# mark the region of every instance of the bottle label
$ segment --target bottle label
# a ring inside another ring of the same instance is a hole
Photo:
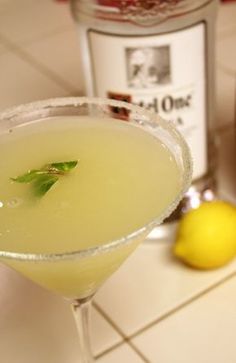
[[[205,49],[205,23],[202,22],[191,27],[174,32],[159,35],[137,36],[118,36],[89,30],[88,34],[92,65],[94,95],[127,101],[147,108],[156,112],[165,119],[170,120],[176,124],[179,130],[184,136],[191,150],[194,164],[193,178],[197,179],[203,176],[207,171],[206,109],[206,84]]]

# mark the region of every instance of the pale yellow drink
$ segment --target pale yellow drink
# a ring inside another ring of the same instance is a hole
[[[10,132],[0,135],[0,251],[6,251],[36,254],[52,254],[77,251],[106,244],[131,234],[162,214],[179,193],[182,185],[181,172],[172,154],[158,139],[137,126],[111,119],[93,119],[86,116],[75,117],[71,116],[46,119],[13,128]],[[93,292],[123,261],[144,237],[141,233],[138,238],[109,251],[83,257],[55,261],[26,261],[8,260],[8,264],[43,286],[69,297],[83,297]],[[32,194],[31,184],[19,184],[9,179],[22,174],[28,170],[40,168],[49,163],[79,159],[78,166],[67,175],[62,177],[42,198],[35,198]]]

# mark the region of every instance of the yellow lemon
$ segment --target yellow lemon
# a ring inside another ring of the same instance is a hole
[[[174,245],[174,254],[188,264],[194,267],[204,269],[209,269],[219,267],[227,263],[236,256],[236,207],[227,202],[221,201],[213,201],[211,202],[205,202],[198,208],[190,211],[181,220],[178,228],[176,241]]]

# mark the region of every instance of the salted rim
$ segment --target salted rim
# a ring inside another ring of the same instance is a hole
[[[74,260],[96,255],[110,251],[123,245],[132,242],[135,238],[151,231],[156,226],[160,224],[165,218],[169,216],[181,200],[183,196],[188,189],[191,183],[192,169],[192,160],[189,148],[183,137],[170,121],[165,121],[158,115],[139,106],[129,104],[125,102],[107,99],[88,97],[68,97],[64,98],[54,98],[25,104],[8,109],[0,114],[0,123],[7,120],[12,122],[22,114],[38,110],[56,107],[72,106],[77,107],[85,104],[120,107],[125,108],[140,117],[140,121],[138,122],[131,121],[130,123],[135,124],[157,125],[171,134],[181,148],[183,156],[183,168],[185,171],[183,178],[183,184],[177,196],[161,216],[153,219],[147,224],[124,237],[122,237],[113,241],[109,241],[103,245],[92,247],[86,249],[73,251],[71,252],[42,254],[10,252],[6,251],[0,251],[0,258],[10,259],[24,261],[40,262],[45,261],[50,262],[65,260]],[[141,119],[145,117],[145,118],[149,119],[144,121]]]

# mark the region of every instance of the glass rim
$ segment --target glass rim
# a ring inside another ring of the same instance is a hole
[[[138,115],[144,116],[149,120],[144,122],[158,125],[163,129],[167,130],[174,138],[181,148],[183,157],[183,167],[184,173],[182,185],[178,194],[169,206],[164,211],[161,215],[153,219],[140,228],[120,238],[104,243],[104,244],[83,249],[68,252],[52,253],[29,253],[5,251],[0,251],[0,259],[8,259],[21,261],[44,262],[50,262],[68,260],[75,260],[107,252],[131,242],[143,234],[150,232],[153,228],[160,224],[164,219],[168,217],[177,206],[190,186],[192,174],[192,159],[189,147],[181,134],[176,128],[171,121],[165,120],[155,113],[136,105],[131,104],[126,102],[103,98],[91,97],[63,97],[61,98],[54,98],[28,103],[10,108],[0,113],[0,122],[7,121],[14,121],[14,117],[19,117],[25,113],[43,109],[47,109],[62,107],[71,106],[76,108],[85,104],[97,106],[108,106],[121,107],[133,112]]]

